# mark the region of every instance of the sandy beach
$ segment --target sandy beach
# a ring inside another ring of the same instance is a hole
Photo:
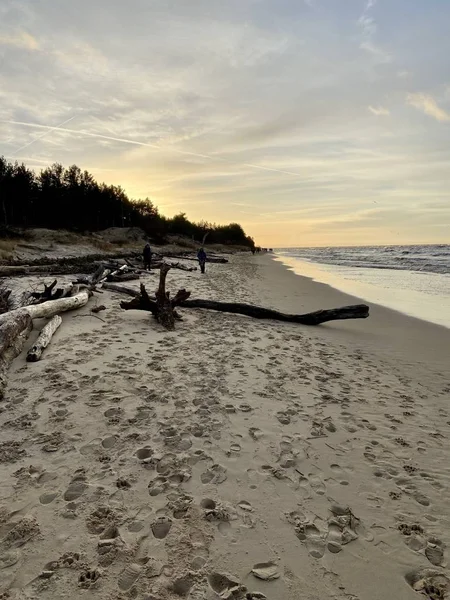
[[[39,324],[10,370],[6,399],[0,404],[0,599],[56,599],[60,598],[170,600],[180,599],[315,600],[442,599],[449,593],[447,564],[450,540],[449,461],[450,413],[450,330],[374,305],[368,320],[340,321],[315,328],[185,308],[174,332],[164,331],[146,312],[121,310],[122,295],[104,291],[81,310],[63,315],[63,323],[40,362],[25,363],[26,351],[37,337]],[[357,299],[295,274],[269,256],[233,256],[228,265],[208,265],[206,274],[170,271],[166,285],[172,292],[184,287],[192,291],[192,297],[246,302],[297,313],[358,303]],[[157,273],[142,278],[149,290],[156,289]],[[96,302],[107,307],[96,319],[89,311]]]

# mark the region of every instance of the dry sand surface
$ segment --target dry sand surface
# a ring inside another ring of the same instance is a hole
[[[0,413],[0,599],[189,599],[348,600],[443,598],[448,593],[446,569],[450,539],[449,382],[449,331],[373,306],[369,320],[336,322],[313,328],[204,311],[182,310],[184,319],[171,334],[161,329],[146,312],[120,310],[121,295],[105,292],[75,314],[63,314],[63,323],[40,363],[26,364],[23,353],[11,367],[9,391]],[[189,288],[195,297],[248,301],[297,313],[353,303],[355,299],[295,275],[269,257],[234,257],[229,265],[208,265],[207,275],[170,271],[168,289]],[[107,307],[98,320],[88,313],[95,301]],[[156,288],[157,274],[146,277],[148,289]]]

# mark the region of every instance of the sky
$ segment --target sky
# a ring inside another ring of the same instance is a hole
[[[155,0],[2,0],[0,4],[0,154],[39,170],[52,163],[75,164],[93,173],[97,180],[122,186],[131,198],[149,198],[168,216],[185,211],[190,219],[222,223],[239,222],[258,243],[267,247],[421,243],[450,243],[450,0]]]

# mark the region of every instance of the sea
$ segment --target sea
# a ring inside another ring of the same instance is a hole
[[[382,305],[420,319],[450,328],[450,244],[433,245],[339,247],[307,248],[282,248],[275,251],[277,258],[296,273],[329,285],[344,292],[370,302]]]

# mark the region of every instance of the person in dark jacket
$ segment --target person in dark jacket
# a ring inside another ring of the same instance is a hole
[[[147,243],[143,251],[143,257],[144,267],[145,269],[150,270],[151,266],[152,253],[151,249],[150,244]]]
[[[206,255],[206,254],[203,248],[199,248],[201,249],[199,250],[197,256],[199,263],[201,271],[201,273],[205,273]]]

